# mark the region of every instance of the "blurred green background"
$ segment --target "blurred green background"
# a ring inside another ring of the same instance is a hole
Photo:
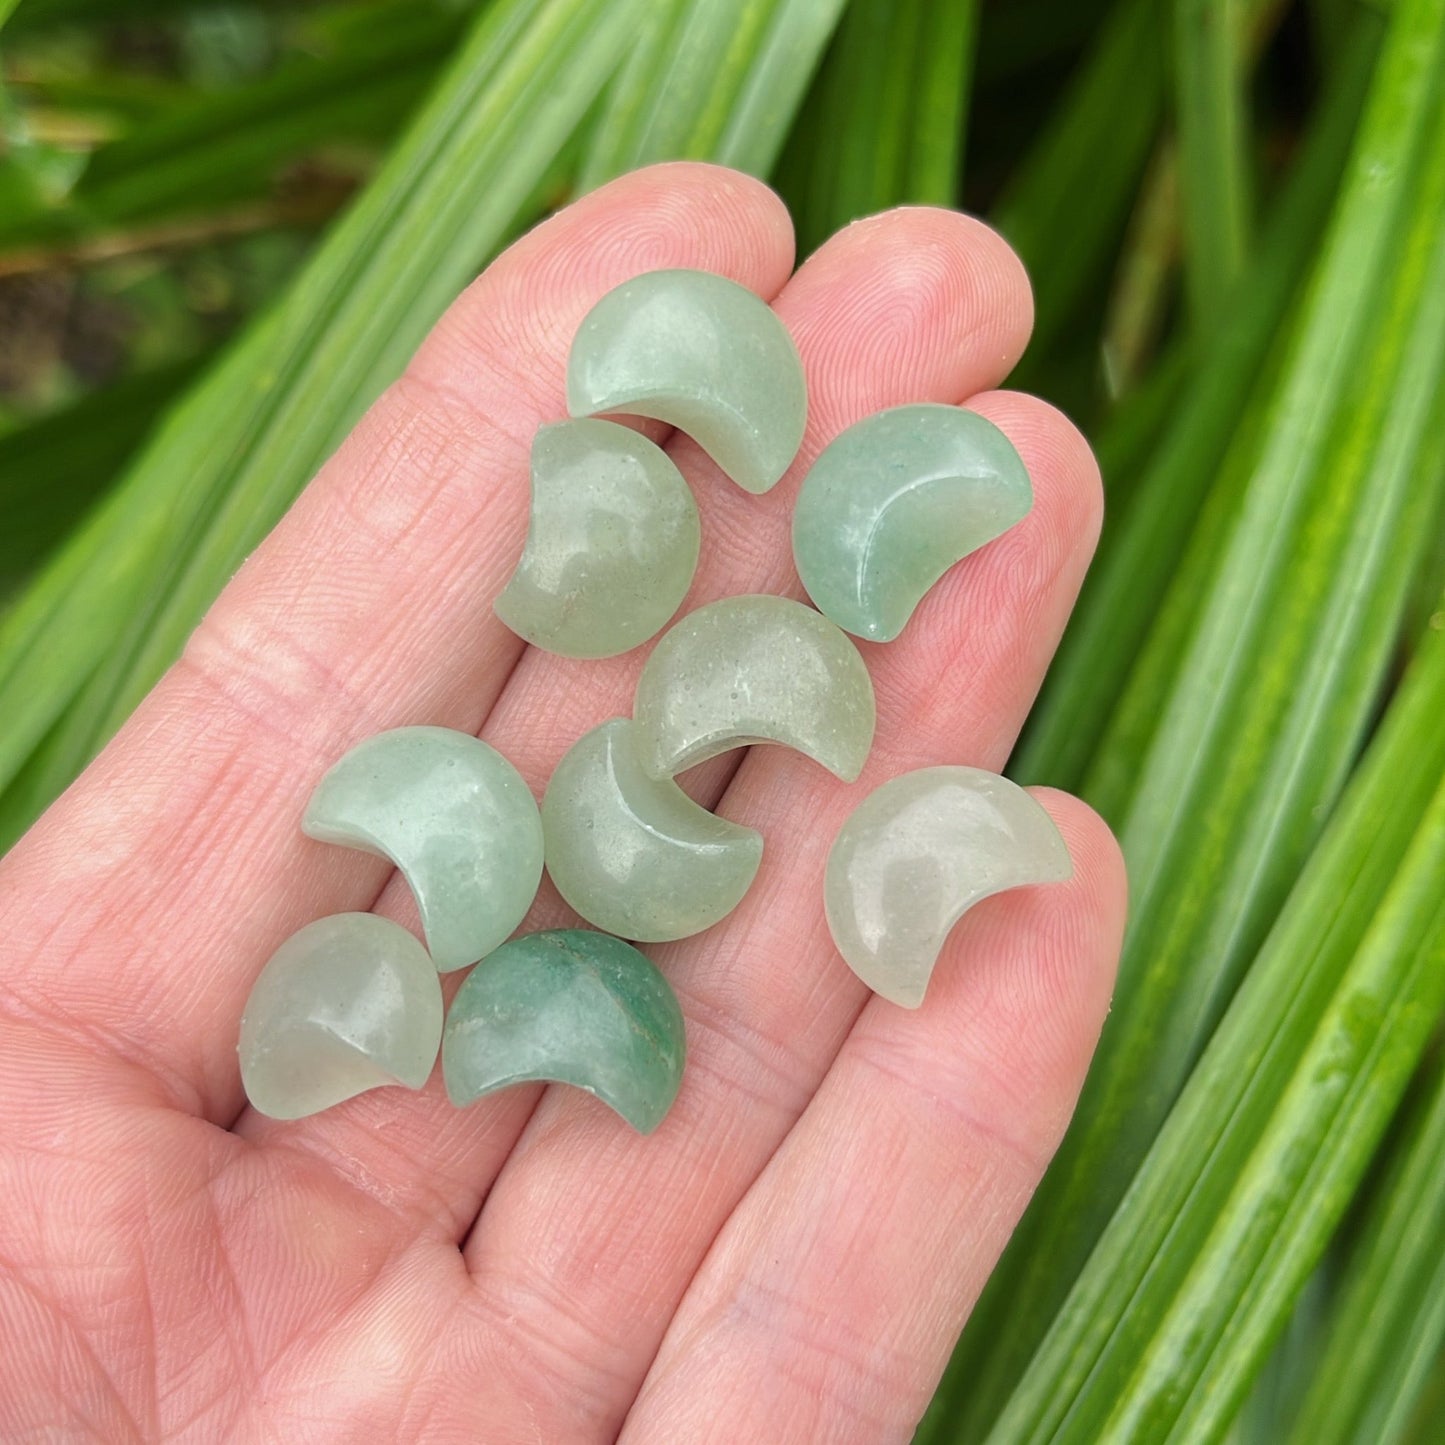
[[[1117,828],[1131,866],[1132,912],[1117,1000],[1073,1130],[965,1335],[919,1438],[940,1441],[1436,1442],[1445,1437],[1445,1075],[1438,1046],[1445,982],[1445,0],[357,0],[327,4],[200,4],[179,0],[0,0],[0,849],[6,848],[99,748],[175,654],[207,604],[463,284],[517,232],[572,196],[635,164],[682,155],[717,159],[771,178],[795,211],[803,253],[851,218],[905,200],[965,206],[998,224],[1030,265],[1039,316],[1033,346],[1013,381],[1064,406],[1097,443],[1109,512],[1097,565],[1010,771],[1082,792]]]

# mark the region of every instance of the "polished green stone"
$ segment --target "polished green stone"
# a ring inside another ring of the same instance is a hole
[[[583,418],[543,427],[534,436],[531,455],[531,513],[525,547],[517,569],[494,605],[497,616],[527,642],[551,652],[575,658],[602,658],[625,652],[650,638],[666,624],[685,598],[696,567],[700,543],[700,520],[690,489],[667,455],[639,432],[607,421]]]
[[[1016,886],[1066,880],[1073,873],[1069,853],[1050,815],[1029,793],[998,775],[966,766],[939,766],[903,774],[872,791],[847,818],[832,847],[825,875],[825,907],[831,933],[844,960],[872,990],[902,1007],[919,1007],[946,936],[963,913],[980,899]]]
[[[789,333],[772,309],[751,291],[723,277],[697,270],[675,269],[644,273],[608,292],[585,317],[571,347],[567,373],[567,403],[573,417],[610,411],[659,419],[691,435],[733,481],[750,492],[764,493],[782,477],[798,451],[806,424],[807,398],[802,364]]]
[[[685,615],[659,639],[641,673],[634,705],[640,757],[647,774],[666,778],[729,749],[760,743],[779,743],[799,750],[847,782],[859,776],[871,745],[876,719],[874,695],[867,668],[853,643],[839,628],[811,608],[788,598],[747,594],[720,600]]]
[[[642,770],[632,721],[617,717],[586,734],[571,747],[555,768],[542,804],[547,869],[563,898],[590,924],[629,939],[652,942],[676,939],[707,929],[733,910],[751,885],[762,858],[763,838],[757,831],[720,818],[691,800],[671,779],[652,779]]]
[[[868,416],[839,434],[821,453],[802,482],[793,517],[793,547],[799,577],[817,608],[850,633],[881,643],[897,637],[923,597],[949,567],[1020,521],[1032,507],[1032,486],[1022,459],[1002,431],[982,416],[958,407],[923,404],[902,406]]]
[[[328,770],[308,802],[302,825],[309,837],[387,857],[401,870],[413,891],[435,967],[443,973],[471,964],[502,942],[523,920],[536,894],[543,865],[543,840],[538,806],[517,770],[492,747],[470,734],[437,727],[407,727],[376,734],[351,749]]]
[[[442,1031],[443,1005],[439,977],[425,949],[409,932],[385,918],[370,913],[342,913],[309,923],[285,941],[262,969],[251,990],[241,1020],[238,1052],[243,1086],[253,1107],[278,1120],[304,1117],[370,1089],[397,1083],[416,1090],[426,1082],[437,1056]]]
[[[467,977],[448,1011],[442,1043],[443,1072],[449,1097],[459,1106],[512,1084],[541,1080],[570,1084],[594,1094],[641,1133],[651,1133],[663,1119],[679,1091],[685,1056],[684,1022],[676,995],[653,963],[632,946],[607,934],[583,930],[552,930],[517,937],[491,954]]]

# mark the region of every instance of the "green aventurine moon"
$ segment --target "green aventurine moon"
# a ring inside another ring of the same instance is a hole
[[[701,547],[699,513],[687,484],[666,454],[639,432],[610,422],[584,418],[543,427],[534,436],[531,455],[531,512],[525,547],[517,569],[494,605],[495,614],[512,630],[535,646],[573,658],[604,658],[624,652],[649,639],[667,623],[687,595]]]
[[[583,930],[550,930],[515,938],[484,959],[462,984],[447,1015],[441,1048],[447,1094],[458,1107],[517,1082],[552,1081],[573,1085],[594,1094],[642,1134],[651,1133],[664,1118],[680,1088],[685,1056],[684,1022],[676,996],[654,964],[631,945],[607,934]]]
[[[304,1117],[373,1088],[397,1083],[416,1090],[426,1082],[437,1056],[442,1031],[443,1005],[439,977],[424,947],[401,926],[371,913],[343,913],[313,921],[285,940],[258,975],[243,1011],[238,1050],[243,1087],[254,1108],[278,1120]]]
[[[921,600],[949,567],[1020,521],[1032,508],[1032,486],[1022,459],[1002,431],[980,415],[951,405],[905,405],[868,416],[839,434],[818,457],[802,483],[793,516],[793,548],[800,579],[817,608],[848,632],[880,643],[897,637]]]
[[[859,776],[870,749],[876,721],[875,698],[866,665],[854,644],[837,626],[803,603],[777,596],[745,595],[722,599],[685,615],[657,642],[640,675],[633,708],[643,768],[653,777],[668,777],[727,750],[757,743],[779,743],[799,750],[848,783]]]
[[[998,775],[966,766],[939,766],[902,774],[877,788],[848,816],[831,849],[825,873],[825,908],[830,931],[845,961],[870,989],[902,1007],[919,1007],[948,932],[967,909],[987,896],[1017,886],[1067,880],[1072,875],[1071,857],[1050,815],[1028,792]]]
[[[587,733],[559,760],[542,803],[546,867],[563,898],[589,923],[624,938],[654,942],[682,938],[711,926],[733,910],[751,885],[761,861],[764,840],[757,831],[718,817],[691,800],[671,779],[653,779],[643,771],[637,749],[635,723],[618,717]]]
[[[781,478],[799,450],[806,422],[806,386],[801,361],[788,331],[772,309],[754,293],[724,277],[696,270],[670,269],[642,274],[608,292],[583,319],[569,353],[566,402],[573,417],[609,412],[656,418],[690,434],[736,484],[753,493],[765,492]]]
[[[471,964],[502,942],[520,924],[535,897],[543,866],[543,838],[538,806],[515,767],[486,743],[466,733],[438,727],[406,727],[376,734],[355,746],[332,766],[314,791],[303,818],[303,831],[313,838],[387,857],[403,872],[413,892],[436,970],[446,972]]]

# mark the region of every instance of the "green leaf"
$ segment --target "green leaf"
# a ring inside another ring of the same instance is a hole
[[[1445,1343],[1445,1147],[1445,1069],[1438,1054],[1428,1066],[1424,1083],[1393,1153],[1390,1171],[1356,1229],[1356,1240],[1348,1268],[1337,1290],[1330,1336],[1315,1359],[1312,1386],[1289,1435],[1290,1445],[1394,1445],[1405,1438],[1407,1426]]]
[[[708,0],[659,0],[657,11],[641,33],[639,58],[620,73],[615,103],[603,114],[596,147],[583,166],[583,184],[589,187],[633,167],[667,159],[708,159],[764,177],[770,172],[817,63],[847,0],[743,0],[731,6]],[[652,56],[666,55],[666,63],[653,67]]]
[[[37,564],[66,535],[81,514],[108,488],[120,467],[141,442],[162,410],[199,372],[199,359],[189,359],[131,377],[83,397],[69,406],[0,437],[0,512],[6,523],[0,534],[0,591],[4,591]]]
[[[247,333],[163,427],[115,492],[38,579],[0,628],[0,707],[8,721],[0,742],[0,781],[7,785],[45,737],[45,755],[30,767],[27,796],[0,795],[0,843],[19,835],[37,802],[59,790],[112,732],[171,660],[212,598],[384,385],[394,377],[446,304],[513,228],[537,181],[613,70],[639,10],[635,0],[508,0],[487,13],[458,53],[435,93],[366,193],[326,239],[276,311]]]
[[[957,205],[977,8],[976,0],[852,0],[813,86],[779,170],[779,187],[795,217],[801,253],[807,253],[851,220],[903,203]]]
[[[1179,145],[1186,281],[1196,327],[1211,330],[1243,268],[1249,241],[1252,201],[1246,138],[1248,131],[1246,0],[1173,0],[1175,108]]]
[[[1220,1439],[1351,1197],[1445,1006],[1445,682],[1445,635],[1436,632],[1422,651],[1375,742],[1235,1001],[989,1439],[1014,1445],[1029,1442],[1208,1442]],[[1364,1320],[1350,1315],[1351,1348],[1359,1348]]]
[[[993,210],[993,221],[1019,252],[1034,281],[1036,319],[1031,351],[1046,352],[1091,286],[1107,268],[1110,250],[1121,231],[1158,129],[1166,91],[1164,12],[1156,0],[1118,0],[1038,141],[1011,178]]]
[[[1431,424],[1445,362],[1445,151],[1440,102],[1445,93],[1445,0],[1399,0],[1345,185],[1283,363],[1269,375],[1267,399],[1240,434],[1173,582],[1084,789],[1119,829],[1130,871],[1132,912],[1114,1007],[1072,1128],[966,1337],[956,1378],[967,1381],[967,1420],[979,1434],[1006,1397],[1140,1162],[1332,808],[1379,697],[1442,477],[1436,458],[1445,430]]]

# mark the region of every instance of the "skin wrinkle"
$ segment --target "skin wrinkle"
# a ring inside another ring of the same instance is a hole
[[[4,1265],[4,1277],[0,1281],[0,1303],[4,1298],[4,1291],[11,1287],[21,1290],[35,1299],[43,1315],[52,1322],[58,1321],[64,1328],[65,1339],[82,1361],[91,1367],[94,1380],[101,1382],[106,1390],[106,1399],[95,1404],[109,1403],[134,1440],[139,1441],[146,1439],[137,1421],[125,1404],[122,1393],[89,1342],[85,1328],[62,1308],[58,1310],[52,1297],[44,1290],[28,1283],[11,1260],[0,1260]],[[69,1388],[61,1398],[69,1409],[76,1409],[75,1381],[69,1380]],[[115,1440],[112,1417],[103,1434],[97,1424],[96,1440]],[[6,1407],[4,1397],[0,1394],[0,1423],[4,1422]],[[28,1332],[20,1338],[34,1339]]]
[[[685,985],[675,989],[688,1023],[688,1067],[699,1067],[727,1090],[763,1107],[777,1109],[785,1118],[797,1117],[811,1095],[811,1078],[798,1067],[788,1047],[764,1030],[753,1027],[743,1017],[722,1007]],[[727,1068],[708,1054],[717,1054],[741,1060],[743,1068]],[[743,1077],[748,1068],[761,1077],[757,1083],[747,1082]]]

